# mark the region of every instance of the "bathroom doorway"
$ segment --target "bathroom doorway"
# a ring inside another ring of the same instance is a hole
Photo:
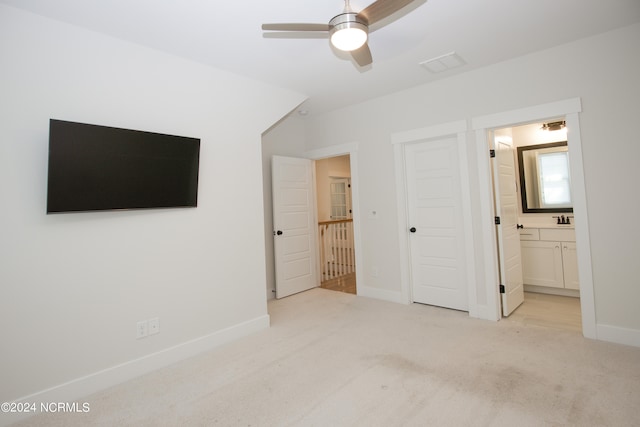
[[[558,117],[547,120],[504,127],[488,130],[488,136],[491,153],[494,209],[496,213],[496,229],[502,310],[504,318],[511,322],[531,324],[581,332],[582,326],[573,206],[571,202],[571,171],[569,165],[569,152],[565,117]]]

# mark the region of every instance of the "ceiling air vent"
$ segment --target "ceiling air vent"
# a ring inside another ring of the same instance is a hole
[[[433,73],[438,73],[462,66],[466,64],[464,60],[458,55],[454,51],[440,56],[424,61],[419,64],[429,71]]]

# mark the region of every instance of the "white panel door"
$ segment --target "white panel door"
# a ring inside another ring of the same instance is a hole
[[[413,300],[415,302],[468,311],[465,248],[463,225],[462,198],[457,142],[457,138],[448,138],[406,145],[405,156],[407,179],[407,199],[409,215],[411,264],[411,281]]]
[[[500,277],[504,290],[502,294],[502,312],[505,317],[511,314],[524,300],[523,278],[521,256],[520,235],[517,228],[518,212],[518,207],[514,153],[513,147],[509,143],[501,141],[495,141],[494,178],[494,189],[496,216],[500,217],[500,223],[497,227]]]
[[[315,210],[315,197],[313,189],[313,164],[312,160],[277,156],[273,156],[272,161],[273,220],[274,224],[274,248],[276,283],[276,298],[281,298],[316,287],[316,237]]]

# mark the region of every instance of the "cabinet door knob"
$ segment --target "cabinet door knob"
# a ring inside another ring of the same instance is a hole
[[[412,233],[414,233],[418,230],[414,227],[412,227],[408,230]]]

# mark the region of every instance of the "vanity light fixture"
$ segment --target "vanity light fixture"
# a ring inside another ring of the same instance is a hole
[[[566,122],[564,121],[558,121],[554,122],[544,123],[542,127],[540,128],[543,130],[551,131],[555,131],[560,130],[566,127]]]

